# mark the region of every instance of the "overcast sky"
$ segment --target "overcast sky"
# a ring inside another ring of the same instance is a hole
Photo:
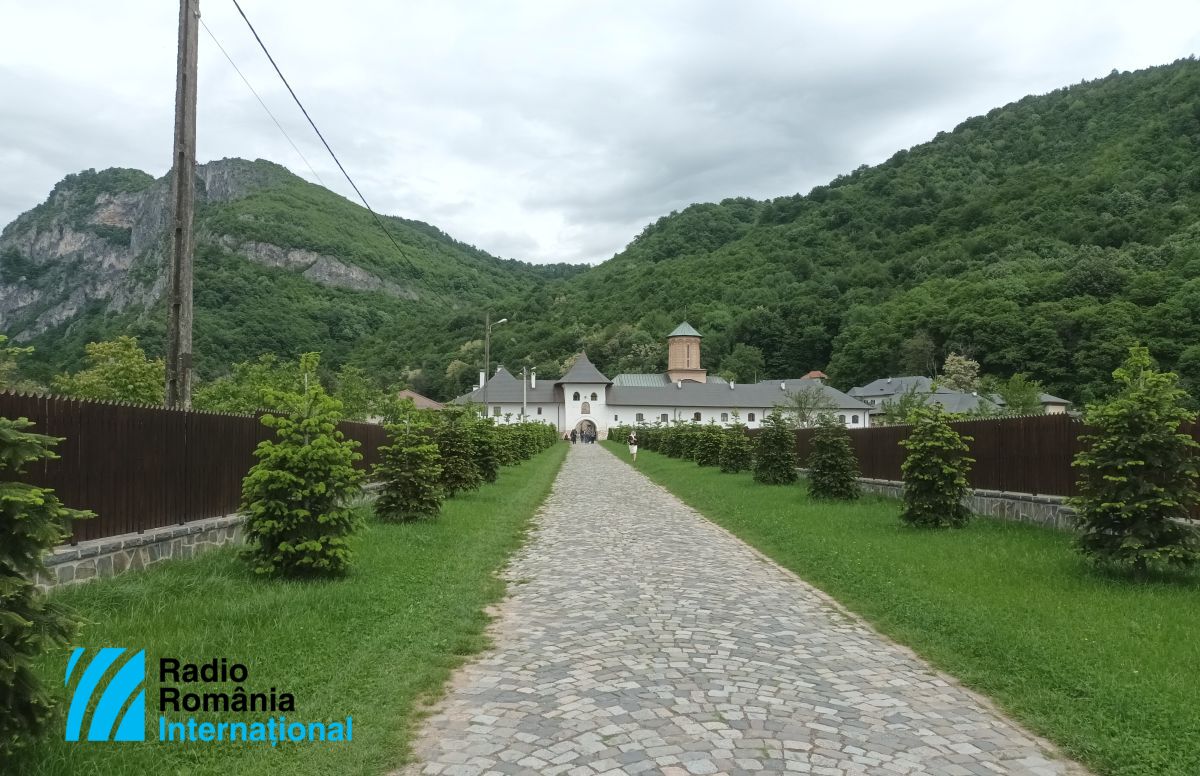
[[[647,222],[690,203],[739,196],[764,198],[801,192],[863,164],[875,164],[968,118],[1019,98],[1110,73],[1167,63],[1200,50],[1200,3],[1191,2],[894,2],[816,3],[802,0],[577,2],[557,1],[242,0],[243,6],[310,112],[374,207],[383,212],[426,221],[495,255],[537,261],[602,261],[625,246]],[[162,0],[0,0],[0,226],[38,203],[62,176],[85,168],[134,167],[162,176],[170,166],[178,5]],[[270,120],[205,31],[200,29],[199,160],[232,156],[271,159],[312,180],[314,176]],[[200,0],[204,20],[275,113],[326,186],[352,194],[288,97],[229,0]]]

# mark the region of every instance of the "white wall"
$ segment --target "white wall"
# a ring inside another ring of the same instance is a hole
[[[600,439],[606,438],[608,426],[612,425],[611,416],[606,400],[607,385],[587,383],[562,384],[564,403],[564,417],[560,430],[569,431],[575,428],[581,420],[591,420],[595,425]],[[585,402],[590,411],[586,413],[582,412]],[[579,401],[573,398],[576,392],[580,395]],[[593,393],[597,396],[596,400],[590,399]]]

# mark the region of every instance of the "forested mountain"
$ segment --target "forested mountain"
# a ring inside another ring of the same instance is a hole
[[[1099,395],[1131,342],[1142,341],[1200,397],[1200,64],[1191,59],[1143,71],[1113,75],[1000,107],[872,168],[864,167],[804,194],[762,202],[739,198],[692,206],[649,225],[622,253],[591,269],[543,268],[495,259],[420,223],[388,219],[406,254],[401,258],[362,209],[269,163],[228,162],[253,183],[225,188],[209,183],[197,226],[197,352],[205,375],[264,351],[324,350],[327,363],[356,362],[384,381],[404,380],[443,398],[467,386],[479,368],[483,306],[511,320],[493,334],[493,358],[513,368],[527,363],[549,373],[581,346],[606,373],[664,367],[663,337],[683,318],[705,333],[704,365],[748,379],[752,373],[792,377],[818,367],[842,388],[888,374],[927,373],[951,350],[975,357],[990,374],[1025,373],[1076,402]],[[130,329],[155,348],[164,324],[152,287],[161,280],[162,255],[99,215],[106,198],[139,196],[166,185],[128,170],[68,177],[43,205],[8,226],[0,239],[0,333],[29,334],[49,366],[72,363],[88,338]],[[142,278],[141,295],[116,287],[108,302],[81,304],[67,316],[56,306],[69,299],[82,257],[69,240],[49,252],[46,233],[68,230],[135,249],[122,278]],[[7,300],[37,298],[17,307]]]

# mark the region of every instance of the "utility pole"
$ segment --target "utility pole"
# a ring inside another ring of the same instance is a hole
[[[485,334],[484,353],[485,359],[484,382],[482,387],[484,408],[484,416],[488,418],[490,409],[488,405],[488,385],[490,382],[490,346],[491,330],[493,326],[502,324],[507,322],[507,318],[503,318],[493,324],[490,319],[490,311],[485,313]]]
[[[196,125],[199,0],[180,0],[175,120],[172,173],[172,217],[171,258],[169,280],[169,325],[166,367],[166,402],[168,407],[190,409],[193,365],[192,342],[193,304],[193,238],[194,182],[196,158]]]

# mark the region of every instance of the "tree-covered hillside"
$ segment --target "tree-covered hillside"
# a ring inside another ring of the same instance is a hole
[[[540,267],[496,259],[419,222],[387,219],[404,252],[400,256],[364,209],[279,169],[235,196],[211,196],[199,212],[197,265],[197,356],[206,377],[265,352],[323,351],[325,365],[357,364],[381,382],[403,382],[443,399],[467,389],[482,366],[482,312],[510,319],[493,334],[493,359],[514,369],[528,364],[549,375],[581,347],[605,373],[665,367],[664,336],[683,318],[704,332],[704,365],[744,380],[763,375],[792,377],[821,368],[842,388],[892,374],[928,374],[951,351],[973,356],[991,374],[1025,373],[1054,393],[1080,402],[1101,394],[1132,341],[1141,341],[1200,398],[1200,64],[1191,59],[1143,71],[1113,75],[1000,107],[872,168],[864,167],[803,195],[694,205],[651,224],[618,255],[594,268]],[[160,302],[149,310],[92,304],[33,340],[47,366],[76,364],[86,340],[132,330],[154,354],[164,320]],[[277,249],[326,256],[370,279],[352,278],[284,264]],[[28,270],[32,259],[10,245],[17,220],[0,238],[0,284]],[[50,203],[102,232],[85,205],[53,197]],[[161,253],[136,260],[130,272],[161,277]],[[127,171],[116,179],[128,189],[149,184]]]
[[[651,224],[623,253],[572,281],[570,295],[526,325],[530,331],[576,329],[598,349],[590,354],[602,369],[616,369],[603,344],[612,338],[637,339],[641,331],[657,340],[684,317],[706,334],[704,355],[709,369],[720,368],[738,342],[761,349],[768,374],[791,377],[821,367],[842,387],[901,373],[925,374],[951,350],[975,356],[989,373],[1027,372],[1054,392],[1081,401],[1101,392],[1133,340],[1145,341],[1164,364],[1183,373],[1194,396],[1200,392],[1200,63],[1188,60],[1144,71],[1109,76],[995,109],[873,168],[862,168],[802,195],[761,203],[740,199],[690,207]],[[534,345],[534,361],[558,355],[536,334],[517,337],[519,347]],[[502,358],[516,360],[523,350],[500,347]],[[585,334],[592,326],[603,326],[605,335]]]

